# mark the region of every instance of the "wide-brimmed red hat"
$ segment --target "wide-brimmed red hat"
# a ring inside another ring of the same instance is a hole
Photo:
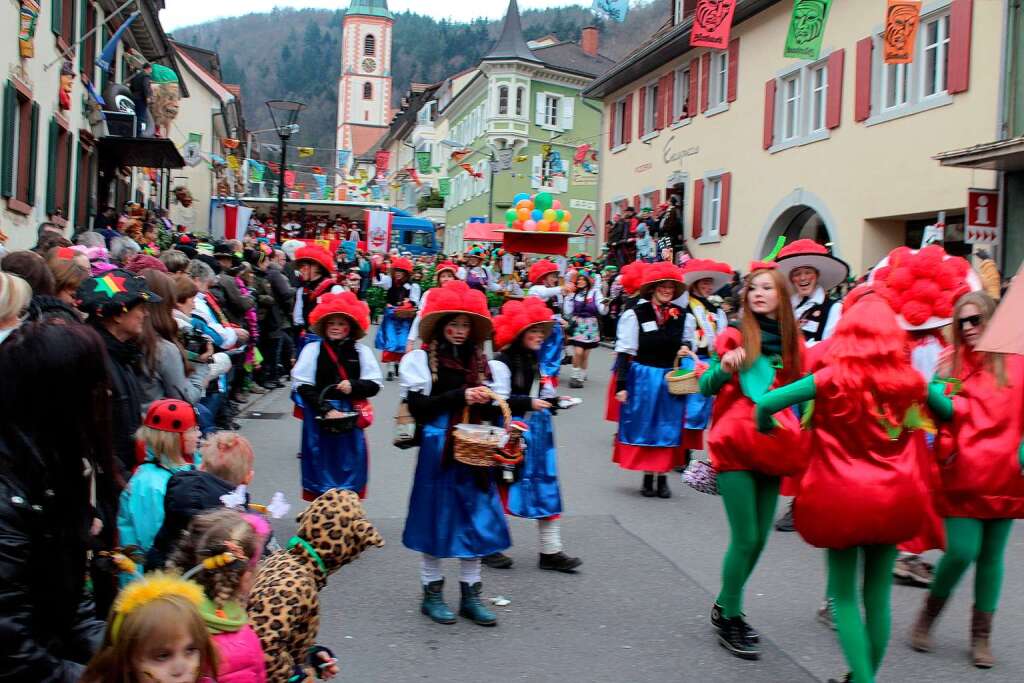
[[[412,261],[403,257],[395,257],[390,262],[390,267],[392,271],[399,270],[404,271],[410,274],[413,272],[414,268]]]
[[[321,247],[308,245],[296,250],[294,259],[297,265],[304,261],[310,261],[319,265],[328,273],[333,274],[336,267],[334,262],[329,253]]]
[[[661,283],[672,283],[675,289],[674,298],[680,296],[686,289],[686,285],[683,279],[681,269],[670,262],[663,261],[654,263],[645,263],[640,272],[640,282],[638,290],[638,295],[643,298],[649,298],[655,287]]]
[[[951,323],[955,302],[964,294],[982,289],[981,280],[964,258],[948,255],[940,245],[930,245],[918,251],[906,247],[899,247],[882,259],[872,271],[868,281],[879,295],[883,296],[896,313],[900,326],[907,331],[922,331],[940,328]]]
[[[435,271],[435,278],[441,273],[445,271],[449,271],[453,273],[457,277],[459,269],[458,265],[450,261],[444,261],[436,266]]]
[[[534,263],[530,268],[528,272],[528,281],[533,284],[539,284],[546,275],[553,273],[559,273],[558,265],[552,261],[547,259],[543,259]]]
[[[333,316],[343,316],[348,320],[352,327],[350,335],[353,339],[359,339],[366,335],[370,322],[369,306],[364,302],[360,300],[352,292],[347,291],[336,294],[328,293],[321,296],[317,304],[311,312],[309,318],[312,331],[323,338],[323,325],[327,319]]]
[[[443,318],[456,314],[464,314],[470,317],[473,328],[472,337],[477,342],[484,342],[492,334],[493,324],[485,294],[478,290],[470,288],[466,283],[460,280],[454,280],[432,290],[425,306],[422,310],[419,330],[420,338],[427,342],[433,341],[437,332],[436,327]]]
[[[818,272],[818,284],[827,291],[844,282],[848,276],[850,271],[849,265],[845,262],[832,255],[826,247],[810,239],[800,239],[784,247],[779,253],[776,259],[779,269],[788,279],[792,271],[801,267],[812,267]]]
[[[493,343],[496,350],[503,350],[513,343],[523,332],[534,326],[544,327],[545,336],[550,332],[553,326],[552,311],[545,302],[538,297],[528,296],[521,300],[509,300],[502,306],[500,314],[493,319],[494,333]]]
[[[682,274],[685,285],[691,287],[700,280],[709,279],[713,280],[713,287],[715,291],[731,283],[733,270],[728,264],[710,259],[689,259],[682,267]]]

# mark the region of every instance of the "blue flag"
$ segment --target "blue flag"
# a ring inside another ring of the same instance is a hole
[[[103,49],[100,57],[96,62],[104,72],[109,72],[116,57],[117,46],[124,33],[136,19],[140,16],[141,12],[135,10],[116,31]]]

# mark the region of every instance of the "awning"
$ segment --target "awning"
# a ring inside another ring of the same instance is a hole
[[[977,145],[967,148],[943,152],[933,157],[943,166],[981,169],[997,171],[1017,171],[1024,170],[1024,136],[1015,138]]]
[[[98,153],[102,163],[108,163],[115,166],[176,169],[185,167],[185,161],[172,141],[164,138],[124,137],[106,136],[98,140]]]
[[[463,234],[463,242],[477,242],[481,241],[492,242],[501,242],[503,238],[501,234],[495,231],[506,228],[503,224],[489,223],[470,223],[466,225]]]

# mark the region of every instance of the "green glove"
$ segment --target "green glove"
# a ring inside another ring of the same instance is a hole
[[[945,394],[947,382],[941,378],[935,377],[929,385],[928,389],[927,402],[928,406],[938,419],[947,422],[952,420],[953,416],[953,400]]]
[[[806,402],[815,399],[816,393],[814,375],[810,374],[796,381],[767,393],[762,396],[755,402],[757,427],[760,432],[769,432],[775,425],[775,421],[772,416],[776,413],[795,404]]]
[[[706,396],[715,396],[720,390],[730,379],[732,375],[721,368],[720,358],[716,356],[711,359],[709,367],[701,376],[699,380],[699,387],[702,394]]]

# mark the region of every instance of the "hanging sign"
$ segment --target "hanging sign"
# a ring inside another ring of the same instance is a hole
[[[886,27],[883,35],[884,59],[885,64],[907,64],[913,61],[915,43],[919,22],[921,4],[920,0],[888,0],[888,4],[886,16]]]
[[[392,215],[388,210],[366,210],[366,228],[367,250],[372,253],[386,253],[388,249],[390,238]]]
[[[501,172],[511,170],[513,155],[513,150],[509,149],[501,149],[503,150],[498,150],[495,159],[495,171]]]
[[[416,164],[420,173],[426,174],[431,172],[431,153],[426,151],[417,151],[415,154],[416,160]]]
[[[698,0],[689,42],[692,47],[704,47],[716,49],[723,49],[729,44],[731,26],[737,0]]]
[[[451,182],[450,178],[438,178],[438,192],[441,197],[445,198],[449,196],[451,187]]]
[[[376,177],[380,180],[384,180],[387,176],[390,157],[390,152],[387,150],[378,150],[375,155]]]
[[[818,59],[830,8],[832,0],[794,0],[791,19],[785,45],[784,57],[791,58],[814,60]]]
[[[967,219],[964,232],[964,242],[968,244],[995,244],[1000,242],[1001,212],[999,191],[973,188],[968,188]]]
[[[283,175],[286,188],[292,189],[295,184],[295,171],[286,170]]]

